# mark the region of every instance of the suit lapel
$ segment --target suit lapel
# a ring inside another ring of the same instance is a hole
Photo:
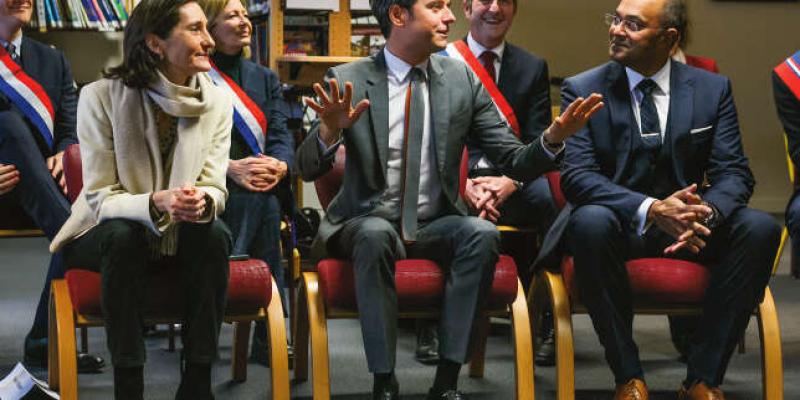
[[[429,98],[431,106],[431,119],[433,122],[433,138],[436,150],[436,159],[439,172],[443,174],[443,170],[445,163],[445,158],[447,147],[447,141],[449,126],[450,111],[449,92],[447,89],[447,79],[440,66],[438,58],[431,56],[429,66]]]
[[[632,135],[638,133],[631,107],[632,101],[629,90],[627,77],[623,66],[617,63],[614,63],[609,67],[613,69],[607,76],[607,85],[609,85],[608,105],[610,118],[611,130],[616,148],[617,159],[616,162],[616,173],[614,177],[615,182],[619,181],[625,169],[628,160],[632,151]]]
[[[380,164],[380,174],[385,177],[385,173],[387,166],[389,130],[388,126],[389,110],[387,72],[387,68],[383,51],[381,51],[375,56],[373,64],[374,68],[367,72],[366,80],[367,86],[366,97],[370,102],[369,112],[372,128],[372,132]]]
[[[691,128],[694,92],[693,81],[685,73],[685,66],[676,62],[672,61],[670,83],[670,106],[666,131],[669,142],[675,175],[679,182],[683,179],[683,156],[688,150],[688,140],[687,136]]]

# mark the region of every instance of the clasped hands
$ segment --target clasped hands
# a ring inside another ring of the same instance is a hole
[[[676,192],[663,200],[657,200],[652,203],[647,213],[647,221],[652,223],[677,240],[664,250],[664,254],[672,254],[684,248],[696,254],[700,252],[706,245],[704,237],[711,236],[711,230],[700,222],[714,212],[711,207],[703,203],[701,197],[696,193],[698,184],[693,184]]]
[[[151,198],[156,209],[161,213],[165,213],[169,215],[171,220],[175,222],[188,222],[192,223],[197,222],[206,214],[208,205],[211,201],[210,197],[201,189],[187,184],[180,187],[153,192]]]
[[[287,173],[288,168],[286,163],[275,158],[260,154],[256,156],[251,156],[238,160],[229,160],[229,164],[227,172],[227,176],[239,185],[253,192],[266,192],[274,188]]]

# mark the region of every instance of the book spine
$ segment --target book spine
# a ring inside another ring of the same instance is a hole
[[[119,24],[116,17],[110,9],[107,0],[97,0],[102,12],[103,13],[108,24],[110,28],[115,29],[119,28]]]
[[[99,28],[103,30],[107,30],[110,29],[110,28],[98,4],[97,0],[91,0],[92,5],[97,16],[99,24]]]
[[[93,6],[90,0],[81,0],[82,8],[88,20],[88,26],[91,28],[99,28],[99,20],[96,14]]]

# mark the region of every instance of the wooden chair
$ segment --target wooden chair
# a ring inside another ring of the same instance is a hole
[[[234,324],[234,338],[232,360],[232,380],[240,383],[247,379],[247,362],[250,326],[253,321],[263,320],[267,322],[270,334],[272,399],[289,400],[288,361],[284,317],[279,294],[267,265],[262,260],[231,261],[225,318],[226,322]],[[72,400],[78,399],[75,328],[104,326],[100,304],[100,274],[88,270],[70,269],[64,278],[52,281],[49,318],[49,385],[60,392],[61,399]],[[145,324],[164,323],[173,324],[181,321],[180,295],[173,285],[180,273],[176,268],[168,268],[149,277],[146,289]],[[64,165],[70,198],[74,201],[82,186],[79,147],[74,145],[69,147],[65,153]]]
[[[310,340],[313,379],[312,383],[313,399],[318,400],[329,400],[330,396],[327,320],[339,318],[358,318],[354,292],[354,280],[352,266],[345,260],[325,259],[317,265],[317,271],[303,272],[298,302],[298,327],[295,333],[295,352],[296,360],[294,374],[296,380],[303,381],[307,380],[308,346]],[[487,307],[475,322],[475,348],[470,366],[470,376],[479,377],[483,376],[486,331],[488,327],[488,318],[494,316],[511,316],[514,339],[516,382],[516,399],[530,400],[534,398],[532,343],[528,311],[523,289],[517,276],[516,265],[511,257],[501,256],[496,267],[493,284],[488,297]],[[397,261],[395,269],[395,276],[400,318],[438,318],[438,306],[444,284],[444,275],[439,267],[433,261],[409,259]],[[325,208],[338,191],[341,184],[345,160],[344,146],[339,147],[333,169],[315,182],[319,199]]]
[[[663,258],[630,259],[626,264],[634,300],[634,313],[648,315],[698,315],[702,312],[701,303],[709,278],[709,270],[703,265],[687,261]],[[528,294],[529,306],[534,309],[533,299],[539,291],[545,291],[549,296],[553,310],[556,342],[556,376],[558,400],[573,400],[575,396],[575,382],[572,314],[587,313],[585,306],[578,300],[572,257],[564,257],[560,272],[543,270],[535,277]],[[779,323],[774,301],[768,286],[762,302],[755,311],[759,329],[761,349],[763,398],[770,400],[783,400],[783,370]],[[552,174],[549,178],[552,192],[563,198],[558,177]]]

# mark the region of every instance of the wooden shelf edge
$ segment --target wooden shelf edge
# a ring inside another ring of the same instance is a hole
[[[362,57],[334,56],[302,56],[284,55],[278,57],[276,61],[280,63],[308,63],[331,64],[341,64],[359,60]]]

